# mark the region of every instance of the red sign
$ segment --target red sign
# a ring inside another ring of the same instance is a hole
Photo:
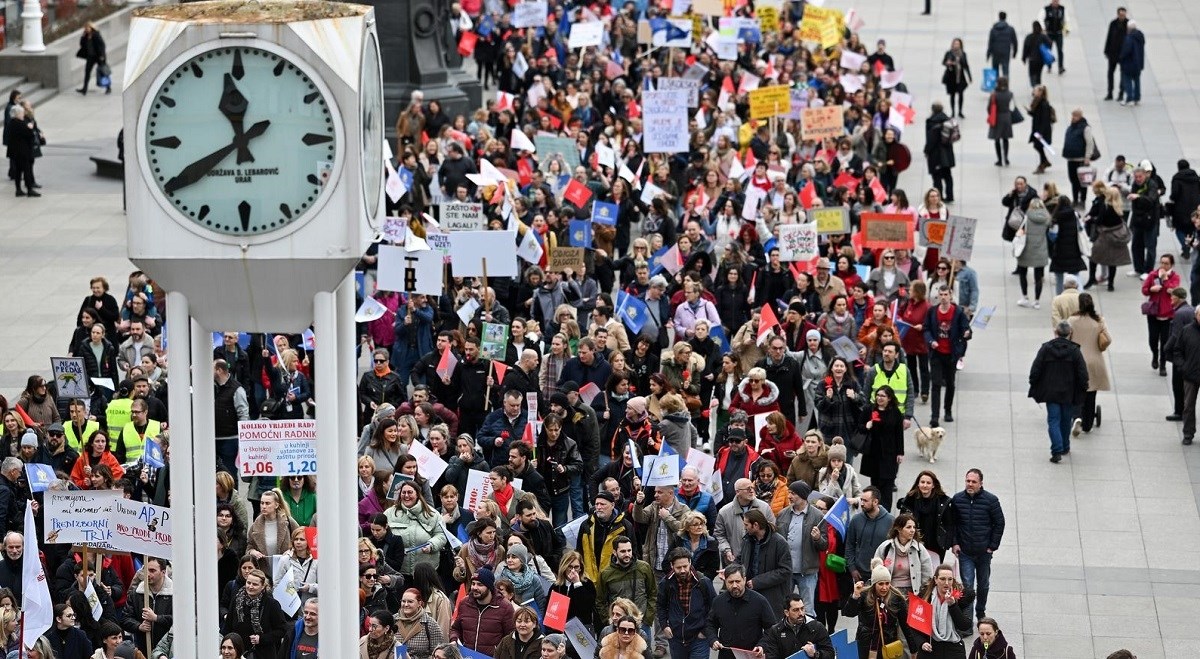
[[[543,623],[546,628],[563,631],[567,622],[570,599],[564,594],[557,592],[551,592],[548,600],[546,613],[543,618]]]
[[[864,213],[860,217],[863,237],[861,243],[864,247],[874,249],[912,249],[914,245],[914,234],[913,219],[911,215],[902,214]]]
[[[311,554],[314,559],[318,559],[318,529],[314,526],[304,527],[306,540]]]
[[[908,622],[909,627],[927,635],[932,635],[932,604],[924,600],[915,594],[910,593],[908,604]]]

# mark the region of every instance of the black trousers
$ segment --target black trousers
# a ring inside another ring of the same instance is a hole
[[[1044,167],[1052,165],[1047,157],[1045,152],[1045,148],[1041,142],[1035,138],[1032,143],[1039,156],[1039,165]]]
[[[954,182],[951,168],[948,167],[944,168],[939,168],[931,172],[933,183],[933,187],[938,190],[943,200],[949,201],[953,201],[954,197]]]
[[[1078,169],[1083,165],[1082,161],[1071,160],[1067,162],[1067,171],[1072,190],[1072,200],[1074,204],[1081,205],[1086,201],[1086,189],[1080,181],[1078,174]]]
[[[1114,83],[1114,74],[1118,65],[1118,59],[1114,58],[1107,58],[1107,75],[1106,79],[1107,83],[1107,96],[1112,98]],[[1123,98],[1123,88],[1118,88],[1118,99]]]
[[[1078,417],[1081,421],[1082,431],[1090,431],[1094,427],[1097,392],[1093,390],[1086,392],[1084,401],[1079,412]]]
[[[1150,348],[1153,356],[1157,358],[1161,355],[1165,346],[1170,333],[1170,319],[1159,319],[1152,316],[1147,316],[1148,332],[1148,339]]]
[[[34,162],[32,158],[28,159],[22,159],[10,158],[10,169],[14,181],[16,181],[17,189],[20,189],[22,179],[28,189],[32,190],[35,183],[33,172],[33,166]]]
[[[1195,409],[1197,396],[1197,391],[1200,384],[1185,380],[1184,385],[1184,411],[1183,428],[1182,430],[1184,438],[1194,438],[1196,427],[1196,413]]]
[[[1174,364],[1172,364],[1171,374],[1173,401],[1173,415],[1182,416],[1184,404],[1184,382],[1181,370]]]
[[[941,410],[951,410],[955,391],[955,382],[957,370],[956,363],[957,361],[952,354],[945,354],[933,349],[930,354],[931,408],[931,419],[939,419]],[[941,405],[941,395],[943,387],[945,388],[944,408]]]
[[[929,353],[923,354],[910,354],[906,355],[906,359],[908,370],[913,380],[914,392],[921,394],[928,394],[930,386],[930,364]]]

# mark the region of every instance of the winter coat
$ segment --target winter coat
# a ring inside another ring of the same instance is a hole
[[[742,597],[736,599],[727,591],[720,593],[709,610],[704,640],[711,642],[718,639],[725,647],[717,655],[718,659],[735,659],[728,647],[753,648],[757,646],[764,633],[777,622],[778,616],[765,597],[751,589],[746,589]]]
[[[970,330],[969,322],[961,306],[955,305],[952,318],[948,332],[948,337],[953,347],[950,354],[956,359],[961,358],[966,350],[966,340],[965,333]],[[940,332],[937,317],[939,305],[930,306],[925,323],[925,340],[930,344],[932,353],[936,349],[933,345]]]
[[[1054,45],[1049,38],[1044,32],[1040,33],[1031,33],[1027,35],[1023,41],[1021,52],[1021,57],[1022,61],[1028,64],[1030,72],[1035,72],[1045,66],[1046,64],[1041,52],[1041,47]]]
[[[994,61],[1005,61],[1017,55],[1017,46],[1018,38],[1015,29],[1005,21],[999,20],[991,27],[988,37],[987,50],[988,56]]]
[[[163,585],[157,594],[151,592],[148,605],[158,616],[157,620],[151,624],[150,643],[146,644],[146,633],[138,629],[142,619],[142,612],[145,605],[145,594],[148,584],[144,579],[127,599],[122,627],[136,639],[137,646],[148,656],[154,645],[159,642],[172,626],[173,581],[164,575]]]
[[[915,539],[910,542],[906,553],[908,560],[908,569],[910,580],[910,589],[915,592],[920,590],[925,583],[934,576],[934,570],[933,560],[927,548],[919,541]],[[897,554],[901,551],[898,541],[894,539],[889,539],[880,544],[876,550],[874,556],[883,560],[886,567],[891,571],[892,575],[896,575]]]
[[[1131,228],[1149,229],[1155,226],[1159,220],[1160,202],[1160,195],[1158,186],[1152,178],[1148,177],[1140,185],[1135,181],[1131,187],[1131,192],[1139,196],[1130,202],[1130,215],[1129,224]]]
[[[755,365],[766,370],[767,379],[778,387],[779,394],[778,401],[779,409],[788,421],[796,423],[798,413],[800,420],[807,414],[805,401],[803,395],[803,381],[799,363],[794,359],[787,355],[778,363],[773,363],[770,357],[765,357]],[[793,412],[795,404],[798,404],[798,412]]]
[[[362,375],[358,389],[358,402],[365,410],[372,410],[372,403],[377,406],[386,402],[398,408],[406,399],[407,383],[401,382],[400,377],[395,371],[389,371],[385,376],[379,376],[373,371],[368,371]]]
[[[633,524],[619,509],[610,520],[599,520],[594,513],[589,515],[585,521],[580,525],[575,548],[582,556],[585,575],[599,587],[601,573],[609,565],[614,553],[613,543],[619,535],[634,539]]]
[[[878,638],[881,626],[883,633],[883,644],[894,642],[904,636],[909,647],[916,648],[925,642],[927,638],[913,630],[907,625],[908,615],[907,596],[896,589],[890,589],[884,602],[885,620],[882,625],[878,619],[874,595],[869,592],[872,588],[868,591],[864,591],[861,596],[848,598],[842,609],[842,615],[846,617],[858,617],[858,622],[855,638],[860,648],[864,646],[876,651],[880,651],[880,642]]]
[[[744,514],[741,504],[735,499],[722,507],[718,513],[714,533],[720,553],[723,557],[727,550],[732,552],[735,557],[741,555],[742,539],[745,533],[742,518]],[[753,499],[747,509],[757,509],[763,512],[768,520],[774,524],[775,516],[767,503],[759,499]]]
[[[843,463],[836,480],[825,477],[830,471],[830,466],[823,467],[818,471],[817,484],[813,489],[836,500],[844,495],[850,501],[851,509],[858,510],[857,500],[863,490],[857,472],[851,464]]]
[[[1055,112],[1048,100],[1042,99],[1029,107],[1030,129],[1029,143],[1034,144],[1038,142],[1035,134],[1039,134],[1046,144],[1052,144],[1052,134]]]
[[[686,457],[691,448],[698,445],[698,433],[687,412],[665,414],[659,425],[659,429],[662,435],[663,442],[670,446],[679,456]]]
[[[647,626],[654,624],[657,601],[657,582],[650,564],[641,560],[634,559],[628,567],[621,567],[615,560],[602,570],[601,577],[596,583],[597,592],[596,603],[597,620],[603,620],[609,613],[613,601],[618,598],[626,598],[633,602],[642,612],[642,623]]]
[[[1145,38],[1143,33],[1137,29],[1127,31],[1119,56],[1119,62],[1122,73],[1128,75],[1136,75],[1141,73],[1144,67]]]
[[[1200,206],[1200,177],[1193,169],[1189,168],[1178,172],[1172,177],[1171,184],[1170,201],[1171,217],[1175,227],[1190,227],[1190,214]]]
[[[1093,209],[1093,229],[1094,236],[1092,246],[1091,262],[1101,265],[1110,266],[1122,266],[1132,263],[1128,239],[1132,237],[1121,215],[1101,200],[1099,209]]]
[[[289,623],[280,605],[269,591],[261,594],[260,621],[260,630],[256,632],[253,626],[249,606],[244,607],[243,611],[236,610],[236,596],[231,602],[231,607],[223,622],[222,630],[226,633],[238,633],[242,638],[248,652],[253,652],[254,656],[271,657],[275,656]],[[258,645],[251,644],[250,636],[255,634],[259,635]]]
[[[458,605],[457,614],[451,626],[450,638],[451,642],[461,642],[464,646],[487,656],[494,656],[494,651],[503,638],[514,631],[514,616],[510,605],[498,602],[497,596],[493,594],[489,604],[481,605],[472,597],[468,596],[462,599]]]
[[[823,517],[822,513],[811,504],[806,506],[803,516],[802,524],[797,530],[806,544],[803,553],[803,565],[792,565],[792,573],[808,575],[816,572],[821,566],[819,559],[819,553],[828,549],[828,536],[821,532],[816,540],[811,537],[811,529],[821,524]],[[797,514],[790,504],[780,512],[776,522],[776,527],[779,534],[788,544],[790,552],[790,534],[793,521]]]
[[[1056,273],[1075,273],[1082,272],[1087,267],[1079,247],[1079,223],[1074,210],[1066,198],[1061,197],[1054,214],[1054,222],[1058,229],[1057,237],[1051,249],[1050,271]]]
[[[827,446],[821,443],[815,456],[811,456],[803,449],[798,450],[787,471],[786,476],[788,483],[803,481],[815,490],[819,471],[828,465]]]
[[[267,574],[271,574],[269,561],[266,557],[283,554],[291,548],[291,533],[300,527],[290,516],[285,520],[278,518],[270,522],[277,524],[276,542],[274,546],[267,546],[265,527],[269,520],[261,513],[252,523],[248,533],[248,550],[256,550],[265,555],[259,562],[259,569],[263,569]]]
[[[685,578],[692,580],[688,610],[686,615],[680,598],[679,587],[679,576],[671,572],[661,581],[658,588],[656,612],[659,628],[670,627],[672,631],[672,638],[688,643],[704,633],[707,622],[707,614],[716,596],[715,590],[711,580],[695,570]]]
[[[441,516],[433,511],[426,512],[419,501],[410,510],[399,503],[385,511],[389,528],[403,543],[406,548],[414,548],[426,543],[431,545],[431,553],[416,551],[406,554],[403,563],[399,568],[402,574],[412,575],[417,563],[427,563],[436,568],[439,561],[439,553],[447,542]]]
[[[1186,382],[1200,383],[1200,324],[1192,322],[1179,331],[1178,335],[1173,335],[1169,341],[1168,346],[1169,350],[1168,354],[1172,356],[1176,366],[1180,370]]]
[[[517,654],[517,645],[518,637],[515,631],[500,641],[495,650],[494,659],[540,659],[541,655],[541,640],[542,636],[538,634],[535,628],[533,636],[522,654]]]
[[[873,482],[878,479],[891,480],[896,478],[899,467],[895,457],[904,455],[904,439],[903,416],[899,409],[887,409],[880,411],[873,406],[862,413],[862,424],[872,421],[872,425],[866,431],[870,438],[869,444],[863,455],[860,471],[864,475],[872,478]],[[877,411],[879,419],[874,421]]]
[[[1029,397],[1040,403],[1051,403],[1080,405],[1083,401],[1084,394],[1088,389],[1088,377],[1087,366],[1079,347],[1068,339],[1059,337],[1042,345],[1032,364],[1029,377]]]
[[[924,153],[927,159],[928,168],[931,173],[944,169],[953,168],[956,164],[953,144],[943,139],[942,128],[945,122],[952,120],[944,111],[938,111],[925,120],[925,142]]]
[[[793,567],[791,561],[790,549],[786,539],[778,533],[767,529],[766,535],[760,541],[747,533],[742,540],[739,562],[746,568],[747,581],[753,585],[753,589],[767,599],[772,611],[782,611],[786,595],[791,592]]]
[[[1026,216],[1025,232],[1026,236],[1026,244],[1024,249],[1017,259],[1018,267],[1032,268],[1045,267],[1049,262],[1049,244],[1047,232],[1052,219],[1049,211],[1044,208],[1035,208],[1031,206]]]
[[[1106,361],[1103,354],[1099,348],[1099,335],[1106,327],[1102,318],[1098,321],[1086,315],[1074,315],[1069,320],[1073,329],[1070,340],[1079,346],[1086,365],[1088,381],[1087,391],[1108,391],[1111,387]]]
[[[865,393],[851,374],[847,372],[840,386],[835,386],[832,397],[826,396],[826,381],[820,380],[813,384],[816,407],[818,412],[818,426],[826,440],[832,443],[832,438],[839,436],[847,440],[860,429],[859,415],[862,409],[869,404]],[[851,390],[855,392],[853,398],[846,394]]]
[[[786,619],[782,619],[767,631],[762,638],[761,645],[767,659],[781,659],[793,656],[801,652],[803,647],[809,643],[813,644],[816,650],[813,659],[836,659],[835,650],[825,626],[817,620],[806,618],[799,626],[792,626]],[[806,653],[800,657],[807,657]]]
[[[924,499],[918,494],[902,497],[896,502],[897,512],[913,515],[926,546],[944,551],[953,545],[953,514],[949,496],[944,494],[934,499]]]
[[[969,556],[982,555],[987,549],[995,553],[999,548],[1005,527],[1005,519],[999,499],[992,493],[981,488],[974,496],[964,490],[955,494],[951,500],[954,517],[955,539],[953,543]]]
[[[1013,95],[1011,91],[996,91],[991,94],[988,108],[989,120],[994,106],[995,122],[989,122],[988,139],[992,140],[1009,139],[1013,137],[1012,111],[1013,105]]]
[[[754,398],[750,388],[749,377],[742,379],[738,385],[737,391],[730,397],[731,401],[729,407],[730,412],[740,409],[746,412],[748,416],[752,417],[758,414],[779,411],[779,387],[769,379],[762,382],[764,390],[758,398]]]
[[[1174,315],[1171,320],[1169,337],[1165,347],[1163,357],[1171,361],[1177,368],[1181,368],[1185,357],[1179,349],[1178,343],[1182,334],[1186,329],[1195,324],[1195,310],[1193,306],[1185,302],[1174,309]]]

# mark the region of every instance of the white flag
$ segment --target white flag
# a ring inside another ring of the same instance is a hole
[[[24,522],[25,526],[24,549],[22,568],[22,608],[24,616],[24,636],[26,648],[31,648],[40,636],[54,625],[53,609],[54,605],[49,592],[47,579],[40,560],[36,528],[32,506],[32,501],[27,501]]]
[[[531,152],[536,152],[536,146],[525,134],[522,130],[514,129],[511,134],[510,143],[510,147],[514,150],[521,150]]]
[[[517,255],[530,263],[534,264],[538,264],[543,254],[543,249],[534,235],[534,230],[531,226],[526,231],[524,236],[516,252]]]
[[[93,619],[99,621],[103,614],[103,607],[100,599],[96,591],[93,579],[89,578],[83,593],[90,607],[90,611]]]
[[[387,177],[385,185],[385,191],[393,203],[398,203],[400,200],[408,191],[397,171],[392,165],[389,159],[385,163],[385,167],[387,171]]]
[[[373,297],[367,296],[364,300],[362,304],[356,312],[355,317],[355,322],[370,322],[382,317],[387,312],[387,308]]]
[[[283,610],[288,616],[292,616],[299,609],[301,602],[295,586],[293,582],[294,576],[293,569],[289,566],[279,579],[277,584],[274,589],[273,595]]]

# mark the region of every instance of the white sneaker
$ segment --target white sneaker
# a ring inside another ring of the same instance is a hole
[[[1141,281],[1145,281],[1148,277],[1148,273],[1144,274],[1140,274],[1139,278]]]
[[[1017,302],[1017,306],[1022,307],[1030,307],[1031,305],[1030,301],[1026,297],[1022,296]]]
[[[1127,276],[1132,277],[1138,277],[1142,276],[1135,270],[1131,270],[1126,273]]]
[[[1123,107],[1128,105],[1128,102],[1124,100],[1120,100],[1122,101],[1119,101],[1119,105]]]
[[[1033,303],[1033,307],[1035,310],[1040,309],[1040,301],[1036,300]]]
[[[1082,432],[1082,423],[1081,419],[1076,418],[1074,420],[1072,429],[1071,433],[1073,437],[1078,437]]]
[[[964,360],[960,358],[957,362],[956,367],[957,370],[962,370],[965,368],[965,364]]]

